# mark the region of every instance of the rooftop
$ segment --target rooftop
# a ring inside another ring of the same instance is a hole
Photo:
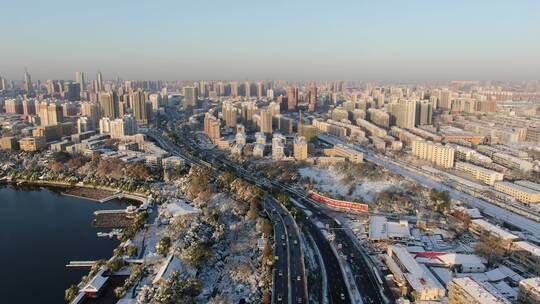
[[[533,189],[522,186],[521,185],[508,182],[504,181],[501,181],[496,183],[497,184],[501,184],[519,191],[532,195],[540,195],[540,191],[533,190]]]
[[[515,240],[519,239],[519,237],[505,230],[482,219],[475,219],[471,221],[471,222],[476,225],[480,226],[485,230],[489,231],[490,233],[495,234],[499,237],[504,240]]]
[[[514,245],[515,246],[523,250],[527,251],[531,254],[536,256],[540,256],[540,247],[525,241],[518,241],[520,242],[515,242]]]
[[[459,286],[468,294],[474,298],[480,303],[487,304],[509,304],[510,302],[504,298],[494,290],[490,290],[476,281],[469,277],[464,277],[460,278],[455,278],[451,281],[455,284]]]
[[[533,277],[535,278],[531,278],[525,279],[520,281],[520,285],[530,290],[533,290],[537,292],[540,292],[540,277]]]

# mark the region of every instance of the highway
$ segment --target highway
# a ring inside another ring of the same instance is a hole
[[[273,224],[274,230],[274,255],[278,258],[274,265],[273,272],[273,292],[272,303],[290,303],[289,284],[290,280],[289,265],[289,253],[287,240],[287,230],[280,213],[275,211],[275,207],[271,200],[266,197],[264,199],[263,205]]]
[[[306,303],[308,297],[303,256],[298,228],[291,214],[272,197],[265,197],[263,206],[265,206],[271,215],[271,219],[274,225],[274,250],[275,254],[278,258],[273,275],[273,296],[272,303]],[[209,166],[213,169],[215,174],[219,173],[213,165],[191,154],[187,154],[177,146],[162,136],[160,131],[154,130],[148,130],[144,133],[153,139],[161,146],[172,154],[181,157],[190,165],[198,165]],[[181,134],[176,134],[181,136],[184,143],[196,148],[195,143],[189,138],[185,137]]]
[[[334,243],[339,248],[340,258],[345,260],[349,265],[354,276],[355,282],[364,303],[386,303],[385,299],[391,299],[393,298],[388,288],[378,280],[373,270],[368,264],[365,259],[365,254],[362,249],[358,247],[345,230],[349,228],[342,227],[340,223],[324,212],[318,207],[318,203],[312,200],[307,194],[294,188],[285,186],[291,196],[302,202],[304,207],[312,213],[311,219],[325,223],[331,232],[335,237]],[[337,261],[333,264],[337,265]],[[383,292],[384,296],[380,293]]]

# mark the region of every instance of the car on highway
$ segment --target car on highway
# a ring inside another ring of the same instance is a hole
[[[340,298],[341,300],[345,300],[345,296],[342,292],[340,295]]]
[[[297,299],[297,303],[299,304],[303,303],[303,301],[301,297],[298,297]]]
[[[282,302],[283,299],[281,294],[280,293],[277,297],[277,301],[280,302]]]
[[[299,276],[296,277],[297,281],[301,281],[301,276],[297,275]]]
[[[284,240],[285,239],[285,235],[282,234],[281,236],[281,240]]]
[[[279,270],[278,273],[279,276],[283,276],[283,274],[282,270]]]
[[[299,243],[297,242],[299,241],[295,240],[293,241],[294,245],[297,245]]]

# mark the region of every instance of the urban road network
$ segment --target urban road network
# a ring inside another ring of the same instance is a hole
[[[321,256],[328,286],[322,296],[327,303],[391,303],[389,291],[382,281],[374,268],[369,265],[367,255],[355,242],[354,237],[334,219],[322,212],[323,207],[309,197],[308,193],[293,187],[266,179],[256,172],[251,172],[222,156],[219,151],[201,149],[189,133],[175,127],[176,123],[182,123],[186,118],[185,114],[171,111],[168,116],[170,125],[184,147],[179,147],[162,135],[163,130],[146,130],[146,134],[171,153],[184,159],[187,164],[209,166],[216,175],[224,168],[257,185],[266,191],[263,206],[274,227],[274,246],[273,251],[277,259],[274,266],[273,277],[272,303],[308,303],[307,275],[304,264],[303,244],[300,233],[308,233],[313,240]],[[306,215],[295,219],[272,195],[278,189],[300,204]]]

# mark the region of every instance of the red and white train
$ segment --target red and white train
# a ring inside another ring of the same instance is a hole
[[[309,192],[311,198],[316,201],[320,203],[323,203],[331,207],[338,208],[346,209],[361,212],[368,212],[368,205],[366,204],[359,203],[347,201],[333,199],[319,194],[313,191]]]

